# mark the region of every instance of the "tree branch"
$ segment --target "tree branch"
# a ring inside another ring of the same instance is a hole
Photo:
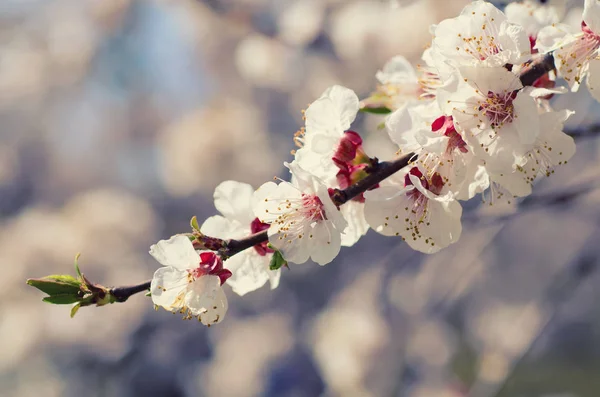
[[[341,206],[355,197],[375,186],[382,181],[411,163],[411,160],[417,159],[415,154],[411,153],[392,161],[377,163],[369,175],[360,181],[343,190],[335,189],[332,195],[332,200],[336,206]],[[268,241],[267,229],[241,239],[237,239],[221,240],[221,248],[217,251],[224,260],[255,245]],[[109,290],[110,294],[115,298],[117,302],[124,302],[131,296],[149,289],[151,281],[146,281],[141,284],[121,287],[114,287]],[[212,237],[206,237],[212,242],[220,240]]]
[[[520,80],[524,86],[531,86],[534,82],[547,73],[555,69],[553,54],[554,53],[550,52],[546,54],[537,58],[524,67],[520,74]]]
[[[149,280],[137,285],[118,287],[110,288],[109,292],[116,300],[118,302],[124,302],[131,296],[138,293],[143,292],[150,289],[151,280]]]
[[[332,201],[339,207],[360,194],[365,192],[411,163],[416,157],[415,153],[410,153],[400,158],[385,162],[376,162],[371,168],[369,175],[358,182],[345,189],[335,189],[331,195]],[[267,229],[241,239],[234,239],[224,240],[207,236],[195,236],[199,239],[207,238],[204,245],[201,240],[199,246],[205,248],[214,248],[222,258],[226,259],[238,253],[268,240]],[[552,53],[548,53],[530,62],[523,70],[520,75],[520,80],[524,86],[531,85],[538,79],[555,68]],[[111,288],[109,293],[119,302],[125,302],[130,296],[150,289],[151,280],[137,285]],[[589,126],[589,133],[595,132],[598,126]]]

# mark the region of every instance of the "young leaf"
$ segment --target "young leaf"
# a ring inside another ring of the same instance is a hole
[[[81,306],[81,302],[78,302],[74,304],[70,312],[70,317],[73,318]]]
[[[53,304],[70,304],[80,301],[78,300],[82,299],[75,295],[68,295],[64,294],[66,295],[55,295],[46,297],[42,299],[45,302]]]
[[[72,276],[66,275],[52,275],[37,279],[28,279],[27,284],[36,288],[49,295],[76,295],[80,290],[80,282]]]
[[[392,112],[392,110],[388,108],[383,106],[378,106],[380,107],[362,107],[360,110],[361,112],[375,114],[383,115],[388,114]]]
[[[196,231],[200,232],[200,228],[198,224],[197,217],[195,216],[194,215],[191,219],[190,224],[191,228]]]
[[[81,254],[79,253],[75,256],[74,264],[76,271],[80,278],[82,277],[82,273],[81,272],[78,264],[78,260]]]
[[[275,251],[271,259],[269,267],[270,270],[275,270],[279,269],[283,266],[287,266],[288,265],[286,260],[282,256],[280,251]]]

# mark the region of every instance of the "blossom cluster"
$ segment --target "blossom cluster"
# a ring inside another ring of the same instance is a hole
[[[586,0],[579,31],[560,23],[565,13],[565,0],[543,4],[532,0],[511,3],[502,11],[490,3],[478,0],[466,6],[459,15],[431,27],[432,40],[416,69],[402,56],[393,57],[376,76],[380,86],[362,102],[353,90],[337,85],[329,88],[304,111],[305,126],[293,136],[298,148],[291,163],[284,163],[290,174],[288,180],[269,181],[256,189],[242,182],[225,181],[214,190],[215,206],[220,214],[207,219],[195,236],[178,235],[152,246],[150,252],[164,267],[156,271],[150,288],[154,304],[209,325],[222,321],[229,306],[221,285],[228,284],[240,296],[259,288],[268,282],[273,290],[279,283],[281,268],[272,265],[274,254],[295,265],[311,260],[321,265],[329,264],[344,246],[353,246],[369,229],[386,236],[396,236],[417,251],[434,253],[458,240],[462,231],[460,202],[480,195],[487,204],[511,204],[515,198],[529,196],[536,178],[552,174],[556,166],[566,164],[576,151],[573,139],[563,132],[563,125],[573,111],[553,109],[550,100],[554,95],[577,90],[584,78],[593,96],[600,99],[600,62],[597,58],[600,45],[600,1]],[[377,172],[379,161],[365,152],[361,135],[351,128],[359,111],[385,114],[384,126],[398,157],[409,156],[408,165],[398,172],[371,185],[342,203],[335,195]],[[269,238],[232,256],[193,245],[193,241],[206,235],[225,242],[264,232]],[[555,69],[538,77],[531,85],[525,87],[520,78],[532,62],[549,54],[554,55]]]

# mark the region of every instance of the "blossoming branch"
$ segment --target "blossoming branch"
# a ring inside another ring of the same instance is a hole
[[[415,68],[400,54],[389,61],[375,77],[380,83],[370,96],[361,100],[351,89],[337,85],[329,88],[304,111],[305,125],[292,137],[297,146],[293,161],[286,163],[290,178],[267,182],[257,188],[241,182],[226,181],[217,186],[213,198],[218,214],[207,219],[200,226],[194,217],[191,230],[150,246],[150,253],[161,265],[151,280],[134,286],[109,288],[91,282],[77,269],[78,277],[52,276],[27,281],[49,295],[44,300],[51,303],[73,304],[72,316],[82,306],[123,302],[136,293],[148,291],[155,306],[196,319],[208,326],[224,321],[228,307],[224,284],[241,297],[267,284],[276,289],[282,278],[281,267],[310,261],[323,266],[335,260],[342,247],[352,247],[369,229],[404,242],[417,251],[432,254],[459,240],[462,230],[462,202],[480,195],[488,205],[504,205],[531,194],[534,184],[541,176],[549,176],[557,166],[566,164],[576,151],[573,139],[563,131],[564,122],[574,113],[567,109],[552,109],[552,96],[578,91],[584,80],[593,97],[600,100],[600,1],[586,0],[580,28],[576,30],[561,22],[566,2],[539,3],[531,0],[512,2],[502,11],[490,3],[478,0],[466,6],[459,15],[431,27],[432,43],[422,54],[422,64]],[[366,153],[361,134],[351,126],[360,111],[380,116],[397,156],[384,163]]]

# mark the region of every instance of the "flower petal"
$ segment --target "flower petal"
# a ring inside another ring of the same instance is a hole
[[[149,252],[158,262],[164,266],[172,266],[181,270],[189,269],[197,267],[199,263],[199,257],[188,237],[181,235],[176,235],[167,240],[162,240],[151,246]]]
[[[251,209],[251,201],[254,190],[252,186],[248,184],[230,180],[223,182],[216,187],[214,194],[214,202],[215,206],[220,213],[227,218],[238,221],[243,224],[249,224],[254,218]]]
[[[221,286],[219,277],[210,275],[206,275],[199,278],[189,285],[185,298],[185,305],[194,316],[199,316],[199,320],[206,325],[216,324],[224,319],[228,306],[227,298]]]
[[[150,290],[153,303],[170,311],[176,312],[182,308],[184,303],[183,298],[186,289],[190,281],[188,272],[171,267],[162,267],[155,272],[152,280]]]

